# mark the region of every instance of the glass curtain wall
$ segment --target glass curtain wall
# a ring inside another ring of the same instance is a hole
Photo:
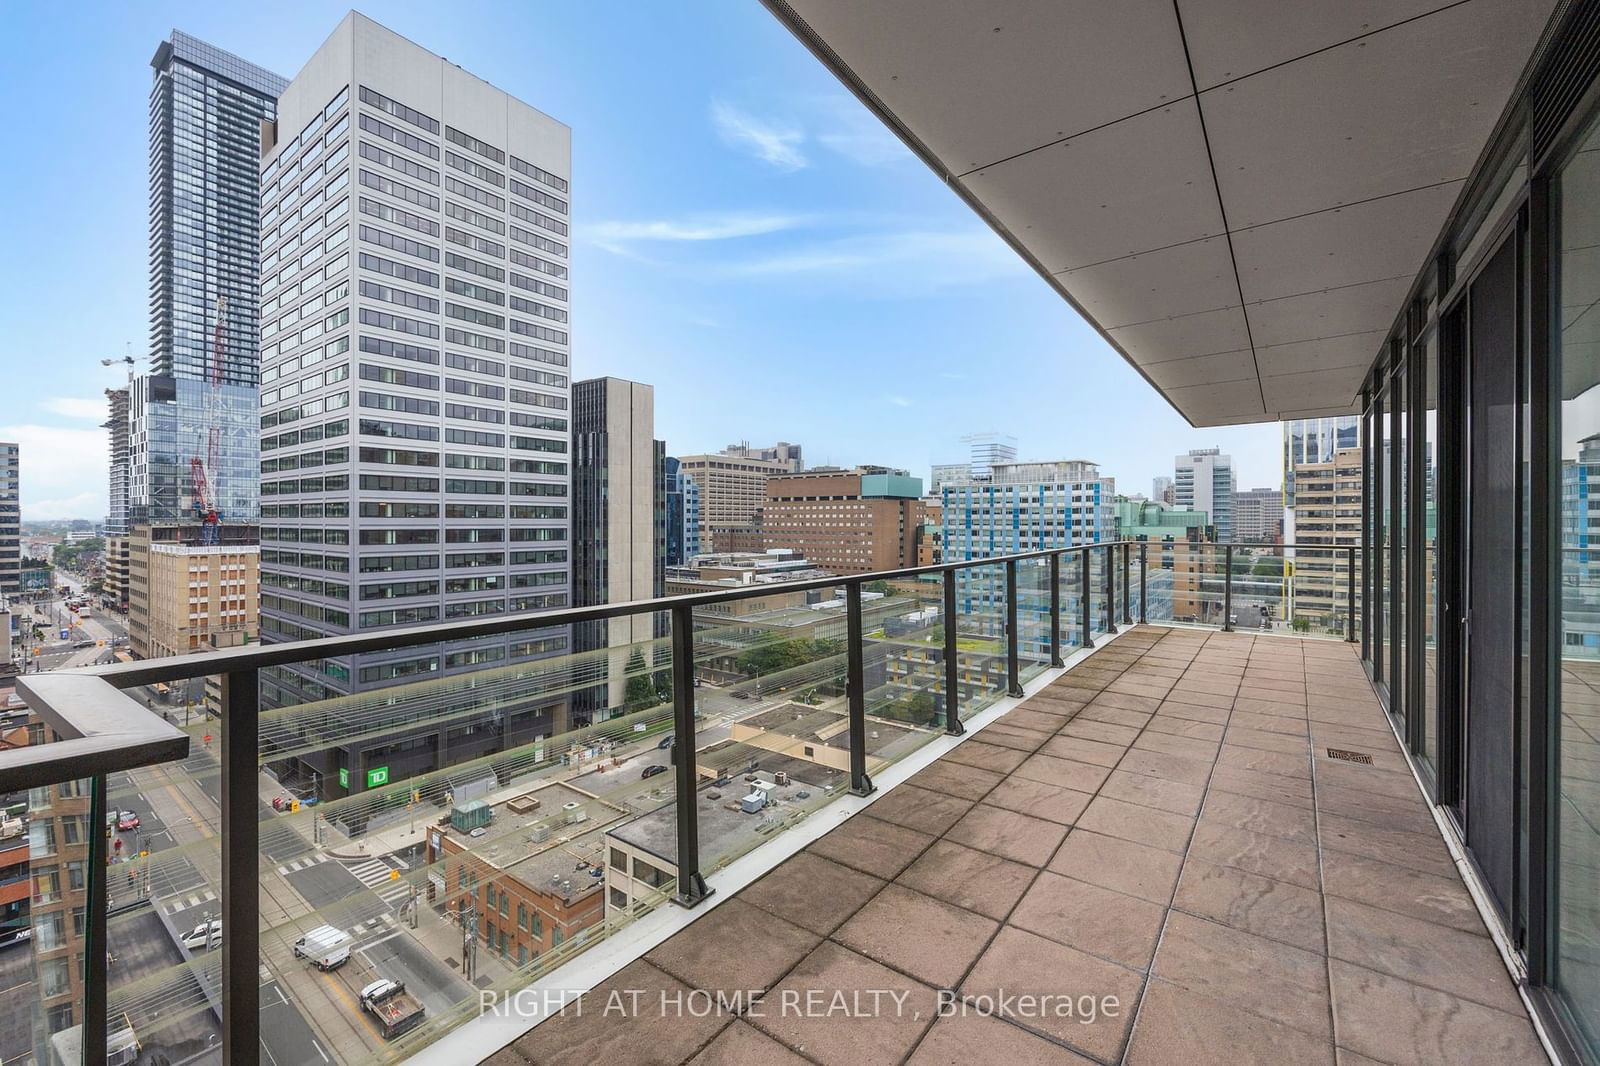
[[[1559,443],[1559,512],[1553,523],[1557,546],[1558,631],[1552,641],[1559,666],[1559,680],[1552,688],[1557,780],[1555,799],[1554,985],[1578,1027],[1591,1044],[1600,1044],[1600,491],[1600,268],[1600,124],[1595,124],[1562,167],[1554,186],[1557,221],[1555,375],[1560,403],[1554,435]]]

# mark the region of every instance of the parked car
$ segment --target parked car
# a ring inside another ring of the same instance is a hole
[[[642,779],[647,779],[662,773],[667,773],[668,767],[658,764],[653,764],[644,768],[641,775]]]
[[[184,947],[193,952],[220,947],[222,940],[222,920],[213,918],[209,923],[202,923],[180,938],[180,942]]]
[[[120,812],[116,824],[117,831],[131,831],[139,828],[141,824],[140,819],[136,812],[125,810]]]

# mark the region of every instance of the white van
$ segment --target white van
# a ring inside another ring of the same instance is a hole
[[[351,939],[350,934],[331,926],[324,925],[310,930],[294,944],[293,951],[295,956],[307,959],[326,972],[332,970],[349,960]]]

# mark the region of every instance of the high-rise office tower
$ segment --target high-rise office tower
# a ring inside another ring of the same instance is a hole
[[[1338,451],[1360,448],[1360,417],[1356,415],[1287,420],[1283,422],[1284,446],[1283,481],[1284,507],[1294,508],[1296,467],[1307,464],[1327,464],[1333,461]]]
[[[1164,504],[1170,507],[1174,501],[1174,478],[1165,476],[1157,476],[1152,479],[1152,490],[1151,499],[1156,502]]]
[[[109,409],[108,420],[101,426],[109,431],[108,509],[105,526],[107,534],[125,537],[128,531],[129,483],[129,403],[130,385],[117,388],[105,390]]]
[[[1230,542],[1234,536],[1233,501],[1235,486],[1231,456],[1220,454],[1220,448],[1192,449],[1186,455],[1175,457],[1174,506],[1179,509],[1205,511],[1210,515],[1219,542]]]
[[[700,535],[700,501],[698,484],[682,472],[678,458],[668,456],[665,460],[666,506],[666,565],[679,567],[701,552]]]
[[[540,610],[570,603],[568,246],[570,131],[566,126],[354,11],[349,13],[280,96],[277,122],[264,130],[262,166],[262,639],[269,641]],[[527,743],[564,729],[565,701],[529,684],[480,715],[458,714],[447,724],[420,714],[416,727],[336,744],[291,766],[332,796]],[[566,652],[570,635],[563,629],[297,666],[264,675],[262,696],[269,707],[414,681],[420,677],[506,669],[502,684],[512,686],[516,664]]]
[[[1281,541],[1284,528],[1283,492],[1268,487],[1246,490],[1237,490],[1233,495],[1234,538],[1240,543],[1272,544]]]
[[[20,490],[20,446],[15,443],[0,442],[0,594],[17,594],[21,588]]]
[[[653,438],[653,386],[605,376],[574,383],[572,391],[573,446],[572,450],[573,606],[589,606],[664,596],[667,524],[664,443]],[[630,650],[638,647],[642,660],[655,658],[646,642],[663,633],[655,615],[642,614],[574,626],[574,650],[581,653],[610,648],[602,685],[576,694],[575,714],[591,719],[623,708]]]
[[[149,159],[151,349],[149,371],[134,378],[128,389],[129,636],[134,651],[142,655],[174,654],[249,639],[255,632],[259,466],[257,389],[260,377],[258,299],[260,215],[258,168],[261,124],[271,119],[285,79],[220,49],[175,30],[152,57]],[[174,592],[199,583],[209,591],[200,597]]]
[[[703,550],[718,535],[752,530],[765,504],[767,479],[791,472],[786,465],[780,461],[716,454],[679,456],[679,472],[696,483],[701,507],[701,537]]]

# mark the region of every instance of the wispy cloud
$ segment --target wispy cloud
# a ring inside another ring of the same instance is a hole
[[[629,221],[621,220],[603,221],[584,228],[581,233],[595,244],[615,252],[622,252],[627,245],[642,242],[708,242],[758,236],[793,229],[807,224],[808,219],[795,215],[747,212],[732,212],[723,214],[690,216],[685,218]]]
[[[74,397],[56,397],[47,399],[40,405],[43,410],[70,418],[81,419],[101,419],[108,416],[109,408],[105,399]]]
[[[913,230],[857,233],[808,243],[772,254],[726,264],[722,271],[733,276],[749,278],[810,276],[866,289],[910,292],[978,283],[1025,273],[1026,267],[990,230],[978,226],[950,231]]]
[[[792,171],[806,167],[809,162],[802,149],[806,136],[804,130],[796,124],[760,118],[724,101],[712,101],[711,122],[724,143],[753,155],[760,160],[781,170]]]
[[[907,397],[900,395],[889,395],[884,398],[888,403],[896,407],[907,408],[913,406],[913,401]]]

